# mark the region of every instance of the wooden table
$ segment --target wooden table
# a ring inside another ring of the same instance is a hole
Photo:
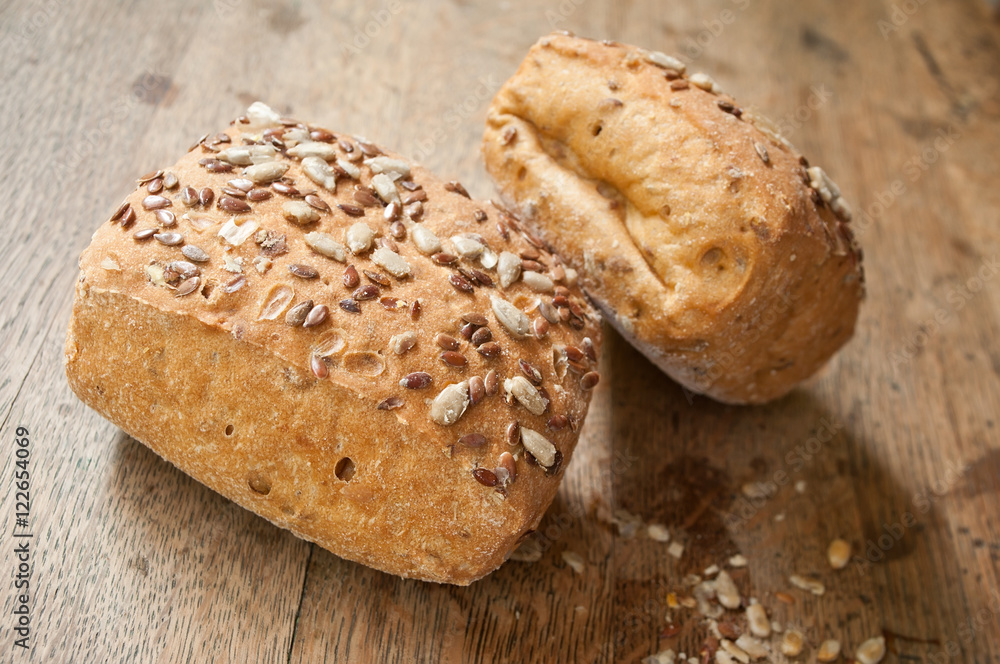
[[[977,0],[784,3],[777,0],[716,0],[694,3],[508,0],[503,2],[263,2],[259,0],[131,4],[56,0],[5,4],[0,25],[4,257],[0,282],[4,578],[1,662],[632,662],[666,647],[698,656],[711,634],[695,610],[669,606],[692,595],[683,578],[742,553],[750,565],[730,570],[742,593],[766,606],[775,621],[806,634],[808,662],[824,638],[839,638],[848,653],[870,636],[887,636],[890,662],[1000,662],[1000,274],[1000,92],[1000,29],[990,6]],[[536,38],[556,27],[682,54],[746,104],[767,111],[798,146],[833,174],[858,213],[855,225],[865,250],[869,294],[854,340],[816,379],[780,402],[757,408],[728,407],[686,394],[609,330],[597,398],[576,458],[543,526],[545,551],[538,563],[513,562],[467,589],[397,579],[342,560],[273,527],[189,479],[79,403],[66,385],[60,362],[78,254],[139,174],[169,163],[200,134],[217,130],[258,97],[285,112],[393,146],[487,198],[493,191],[480,162],[479,141],[487,101]],[[16,427],[31,432],[31,652],[12,649]],[[611,522],[614,509],[666,525],[685,551],[677,560],[660,541],[622,536]],[[856,558],[836,572],[826,562],[826,545],[837,536],[851,541]],[[792,587],[790,574],[810,576],[826,585],[822,597]],[[564,562],[563,552],[577,552],[586,563],[578,574]]]

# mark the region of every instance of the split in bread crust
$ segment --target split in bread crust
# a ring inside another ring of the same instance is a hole
[[[813,167],[762,118],[743,109],[704,74],[685,75],[685,66],[673,57],[614,42],[599,42],[558,33],[539,40],[489,108],[483,146],[486,165],[508,204],[519,210],[525,223],[579,271],[583,286],[612,324],[656,364],[688,389],[731,403],[759,403],[781,396],[817,370],[851,336],[864,290],[861,255],[848,226],[850,211],[835,184],[818,168]]]

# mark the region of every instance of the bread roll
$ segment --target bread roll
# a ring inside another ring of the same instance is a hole
[[[489,109],[483,145],[486,165],[508,203],[520,211],[526,225],[580,271],[583,287],[615,327],[664,371],[689,389],[729,403],[760,403],[783,395],[814,372],[851,337],[864,289],[860,253],[848,225],[850,210],[830,178],[809,163],[760,116],[745,110],[704,74],[687,75],[683,64],[671,57],[626,45],[553,34],[535,44],[514,76],[499,90]]]
[[[400,576],[466,585],[498,567],[539,520],[550,503],[575,445],[598,374],[599,318],[574,285],[574,274],[494,205],[470,200],[461,184],[441,181],[420,167],[363,140],[283,118],[259,103],[223,133],[202,139],[172,167],[141,177],[139,187],[97,231],[83,255],[66,346],[66,370],[71,386],[84,402],[200,482],[274,523],[347,558]]]

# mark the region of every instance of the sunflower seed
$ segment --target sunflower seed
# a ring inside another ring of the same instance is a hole
[[[662,68],[675,71],[680,74],[684,73],[686,69],[686,65],[681,61],[673,57],[658,51],[650,51],[645,53],[645,59],[651,63]]]
[[[430,418],[435,422],[443,426],[450,426],[459,420],[466,410],[469,404],[468,387],[468,382],[464,381],[446,387],[439,393],[431,403],[429,411]]]
[[[396,204],[400,203],[400,196],[392,179],[384,173],[379,173],[372,176],[371,184],[380,198],[387,204]]]
[[[520,427],[520,434],[521,441],[524,445],[525,449],[536,459],[541,466],[548,468],[555,466],[557,451],[553,444],[541,434],[531,429],[524,427]]]
[[[800,575],[794,574],[789,577],[789,582],[794,586],[802,590],[805,590],[815,595],[823,595],[825,592],[825,586],[820,582],[816,580],[807,578]]]
[[[745,612],[747,617],[750,630],[753,635],[762,638],[768,638],[771,634],[771,624],[763,606],[759,604],[752,604],[747,607]]]
[[[313,300],[306,300],[289,309],[285,317],[285,324],[295,327],[303,325],[307,317],[311,311],[314,305]]]
[[[194,262],[201,263],[207,262],[209,258],[208,254],[195,245],[185,245],[182,249],[182,254],[190,260]]]
[[[432,376],[425,372],[414,372],[404,377],[400,382],[400,386],[409,389],[424,389],[430,386],[432,382]]]
[[[304,279],[312,279],[316,278],[320,275],[317,270],[311,266],[302,264],[293,264],[289,266],[289,272],[295,276]]]
[[[192,276],[179,284],[175,292],[175,297],[181,297],[189,294],[197,290],[200,284],[200,278],[197,276]]]
[[[515,337],[524,337],[530,332],[530,322],[527,316],[519,309],[511,303],[496,295],[491,295],[490,298],[493,312],[497,320]]]
[[[515,376],[504,381],[504,389],[506,393],[514,396],[521,405],[534,415],[541,415],[548,408],[548,401],[540,394],[538,389],[534,386],[524,376]]]
[[[440,251],[441,247],[441,242],[435,234],[424,226],[417,226],[411,230],[412,240],[419,251],[426,255],[431,255]]]
[[[265,184],[270,183],[282,177],[288,169],[288,164],[276,161],[272,161],[249,166],[244,169],[244,176],[257,184]]]
[[[769,153],[764,145],[758,142],[754,142],[753,147],[763,163],[768,164],[770,163]]]
[[[834,569],[843,569],[848,563],[850,559],[851,547],[849,543],[842,539],[834,539],[828,547],[828,559],[830,566]]]
[[[490,370],[486,375],[484,382],[486,396],[493,396],[497,393],[499,386],[499,380],[497,372],[494,370]]]
[[[522,279],[529,287],[538,292],[547,293],[552,292],[554,284],[551,278],[538,272],[528,270],[522,273]]]
[[[497,273],[499,277],[501,287],[506,288],[515,282],[520,277],[521,271],[521,259],[513,253],[504,250],[499,257],[497,267]]]
[[[334,169],[325,161],[318,157],[306,157],[301,161],[302,170],[306,177],[317,185],[331,191],[336,190],[336,175]]]
[[[371,261],[378,265],[397,278],[402,278],[410,274],[411,269],[409,263],[397,253],[385,247],[380,247],[373,252],[371,256]]]
[[[221,196],[217,204],[219,209],[236,214],[251,212],[251,208],[249,204],[242,200],[228,196]]]
[[[347,229],[345,236],[347,245],[351,252],[355,254],[359,254],[369,250],[375,235],[374,231],[365,222],[357,222]]]
[[[303,159],[311,157],[318,158],[328,161],[338,158],[336,148],[332,145],[327,143],[312,141],[306,141],[288,149],[287,154],[292,157],[298,159]]]
[[[318,221],[320,217],[319,213],[311,206],[308,203],[300,201],[288,201],[282,204],[283,217],[289,221],[301,225],[307,225]]]
[[[175,246],[181,244],[183,241],[183,237],[181,234],[174,232],[164,233],[154,234],[154,238],[162,244],[169,246]]]
[[[254,184],[251,180],[244,178],[236,178],[228,181],[228,185],[233,188],[246,193],[250,192],[254,188]]]
[[[390,337],[389,345],[390,349],[397,355],[401,355],[413,348],[417,342],[417,334],[413,331],[406,331]]]
[[[394,180],[410,177],[410,168],[409,164],[401,160],[383,156],[365,159],[365,164],[370,168],[373,173],[384,173]]]
[[[823,642],[820,646],[817,652],[817,661],[826,663],[836,661],[840,655],[841,649],[841,645],[839,641],[831,639]]]
[[[789,657],[796,657],[802,652],[805,639],[802,633],[796,630],[789,630],[783,634],[780,644],[780,649],[783,654]]]

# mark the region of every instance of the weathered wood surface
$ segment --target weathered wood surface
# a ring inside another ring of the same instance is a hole
[[[332,3],[238,1],[121,4],[57,1],[6,3],[0,11],[0,91],[3,260],[0,264],[0,435],[3,441],[3,661],[231,662],[633,662],[664,647],[699,654],[709,632],[695,611],[668,607],[668,593],[690,596],[681,579],[741,552],[750,566],[732,573],[744,595],[757,598],[779,623],[805,632],[808,662],[823,638],[839,638],[849,652],[868,636],[889,635],[889,661],[1000,662],[1000,432],[1000,186],[1000,42],[995,10],[980,1],[783,3],[776,0],[717,0],[695,3],[556,1]],[[95,227],[130,188],[133,176],[169,162],[198,135],[221,126],[257,97],[295,115],[361,134],[419,158],[443,176],[460,178],[475,196],[492,195],[479,158],[479,138],[487,101],[536,38],[554,27],[679,52],[747,104],[766,111],[800,148],[834,175],[857,212],[856,228],[866,253],[869,296],[854,341],[810,385],[765,408],[734,408],[687,396],[620,339],[609,332],[602,382],[581,445],[542,530],[551,536],[540,562],[512,563],[467,589],[402,581],[347,562],[258,520],[184,476],[80,404],[65,385],[60,357],[78,255]],[[31,652],[12,650],[14,449],[16,427],[31,430],[34,552]],[[663,523],[686,548],[679,560],[661,542],[620,536],[608,520],[613,508]],[[836,573],[824,561],[832,538],[848,538],[857,558]],[[815,576],[827,586],[823,597],[796,590],[787,580],[792,573]],[[741,488],[773,480],[776,493],[750,502]],[[575,551],[587,561],[581,575],[567,567],[561,553]],[[668,638],[668,611],[681,634]]]

